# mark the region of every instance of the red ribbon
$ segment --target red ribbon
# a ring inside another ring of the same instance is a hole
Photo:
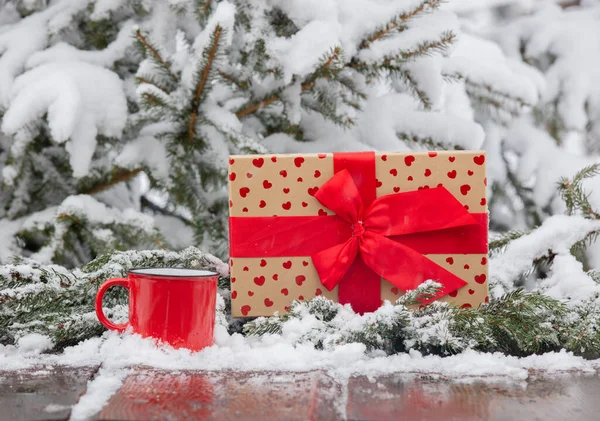
[[[350,303],[355,311],[362,313],[376,310],[380,304],[380,277],[385,279],[404,291],[413,289],[430,278],[442,284],[439,294],[422,302],[427,303],[463,287],[466,282],[427,258],[423,254],[487,253],[487,214],[469,214],[458,200],[442,187],[388,195],[375,198],[375,160],[373,152],[334,154],[334,176],[320,187],[314,198],[336,213],[330,216],[250,217],[230,217],[231,257],[310,256],[323,285],[330,291],[338,284],[339,301],[343,304]]]

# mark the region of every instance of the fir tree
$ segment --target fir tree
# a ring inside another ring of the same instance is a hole
[[[191,248],[178,254],[163,251],[137,252],[133,250],[182,248],[193,243],[223,259],[227,257],[227,154],[268,152],[272,153],[363,150],[487,149],[492,237],[491,302],[479,309],[456,309],[440,304],[409,312],[411,295],[364,318],[364,329],[348,329],[338,324],[357,315],[322,299],[295,305],[288,315],[247,324],[247,334],[278,332],[290,318],[318,317],[322,327],[302,338],[322,348],[345,342],[363,342],[367,348],[398,352],[414,349],[444,355],[470,348],[524,355],[563,347],[589,357],[598,354],[597,264],[586,249],[597,238],[599,203],[594,195],[598,99],[594,70],[583,61],[598,41],[597,17],[587,9],[553,7],[516,20],[512,26],[490,34],[463,30],[456,14],[439,0],[372,2],[330,2],[334,6],[307,8],[302,1],[147,1],[65,0],[53,2],[3,2],[0,8],[0,184],[0,322],[0,338],[4,343],[32,330],[50,334],[62,347],[103,331],[93,317],[92,296],[100,281],[138,264],[194,267],[220,263]],[[588,73],[590,84],[570,92],[557,88],[573,80],[569,60]],[[107,311],[116,315],[125,307],[117,290],[107,297]],[[572,48],[580,38],[572,33],[574,21],[586,29],[588,48]],[[578,131],[579,156],[566,152],[573,130]],[[557,36],[564,40],[558,52],[550,48]],[[574,279],[578,289],[564,287]],[[524,284],[531,292],[514,288]]]

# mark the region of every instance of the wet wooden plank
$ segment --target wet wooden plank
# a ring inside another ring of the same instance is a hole
[[[478,380],[461,382],[433,380],[422,378],[408,378],[404,376],[385,376],[372,381],[363,376],[350,379],[348,386],[348,397],[347,412],[348,420],[373,420],[384,421],[388,420],[457,421],[513,421],[517,420],[570,421],[588,421],[600,418],[600,401],[597,397],[600,391],[600,378],[596,376],[574,376],[534,378],[526,382],[494,382]]]
[[[297,373],[273,373],[269,372],[251,373],[229,372],[164,372],[153,370],[146,370],[128,376],[120,390],[112,397],[98,416],[98,420],[217,420],[221,421],[236,420],[255,421],[333,420],[337,419],[333,400],[335,399],[335,385],[321,372]]]
[[[65,420],[69,418],[72,406],[78,401],[80,395],[84,393],[87,383],[97,371],[97,367],[82,367],[78,368],[54,366],[52,367],[42,367],[20,371],[0,371],[0,421],[14,421]]]

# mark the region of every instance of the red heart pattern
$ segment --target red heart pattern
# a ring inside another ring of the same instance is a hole
[[[289,304],[290,297],[297,297],[301,295],[307,300],[325,293],[330,294],[322,287],[317,279],[311,277],[312,267],[310,259],[295,257],[284,259],[276,257],[270,258],[248,259],[250,269],[253,282],[245,283],[236,282],[235,294],[238,310],[242,304],[249,304],[253,310],[248,314],[256,315],[252,312],[259,312],[267,307],[264,302],[265,297],[274,303],[269,309],[283,311],[284,306]],[[487,264],[488,260],[485,255],[428,255],[436,262],[469,282],[467,286],[451,293],[444,300],[456,300],[458,307],[467,304],[476,307],[483,303],[487,293],[487,274],[482,270]],[[386,281],[382,281],[382,298],[393,302],[403,293],[400,289]],[[274,265],[286,269],[281,278],[269,270]],[[258,293],[249,289],[251,285],[265,292]],[[334,299],[337,294],[327,296]],[[390,285],[384,289],[383,284]],[[279,282],[278,288],[274,283]]]
[[[329,154],[319,154],[318,158],[280,155],[238,157],[229,159],[230,199],[230,214],[234,216],[311,215],[325,215],[329,214],[314,197],[320,185],[331,177],[333,169],[333,156]],[[467,152],[446,152],[442,151],[405,154],[377,154],[376,173],[377,196],[443,186],[471,212],[478,213],[487,212],[485,166],[485,155],[476,156]],[[313,277],[312,262],[297,257],[283,260],[274,258],[248,258],[231,269],[231,281],[236,287],[232,294],[235,298],[234,313],[240,316],[243,305],[249,305],[245,315],[253,316],[264,315],[265,299],[273,303],[268,310],[281,312],[290,302],[292,298],[302,296],[307,300],[322,294],[332,298],[337,296],[337,290],[327,291]],[[477,308],[487,296],[487,255],[427,255],[431,259],[467,281],[468,285],[442,299]],[[403,292],[382,279],[382,299],[396,300]],[[290,269],[279,274],[273,273],[272,267],[279,267],[285,261],[290,261]],[[300,185],[307,176],[313,180],[313,185]],[[260,294],[247,290],[251,285],[261,290]],[[262,286],[253,282],[255,277],[261,284],[261,275],[264,279]],[[287,290],[288,296],[283,295],[282,286]],[[275,289],[274,282],[281,284]]]

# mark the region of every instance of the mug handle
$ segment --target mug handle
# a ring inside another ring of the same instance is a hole
[[[97,317],[102,325],[109,329],[119,331],[117,332],[122,332],[129,326],[129,322],[122,324],[116,324],[110,321],[105,315],[102,308],[103,297],[105,293],[110,287],[117,286],[121,286],[125,288],[129,291],[129,284],[127,278],[114,278],[106,281],[101,285],[97,293],[95,303],[95,308]]]

